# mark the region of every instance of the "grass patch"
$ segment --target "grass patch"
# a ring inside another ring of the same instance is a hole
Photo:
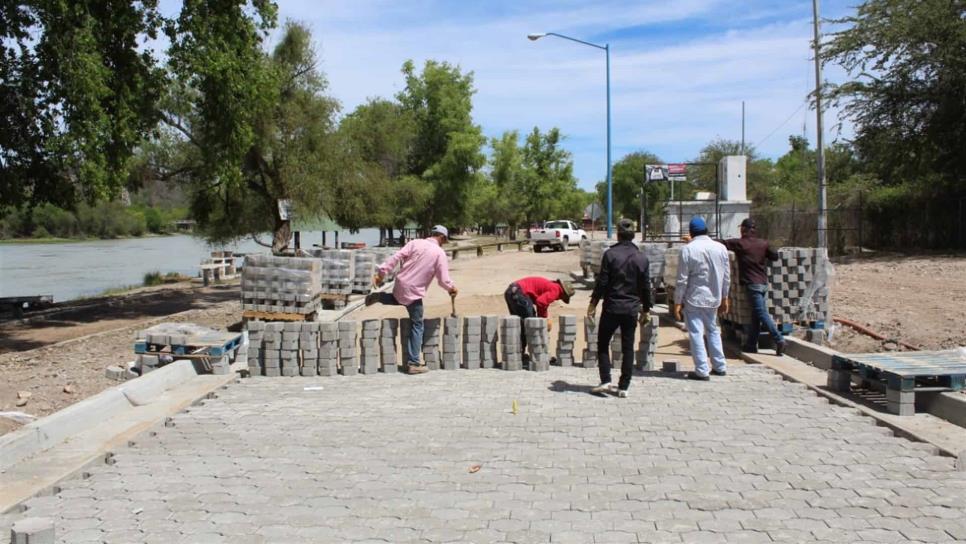
[[[143,286],[155,286],[160,285],[164,282],[164,278],[160,272],[161,271],[153,271],[145,274],[143,278]]]

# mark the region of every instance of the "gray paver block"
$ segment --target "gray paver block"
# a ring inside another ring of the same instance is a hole
[[[29,517],[18,521],[13,524],[10,530],[10,539],[12,544],[54,544],[55,540],[55,533],[54,522],[52,519],[39,517]]]

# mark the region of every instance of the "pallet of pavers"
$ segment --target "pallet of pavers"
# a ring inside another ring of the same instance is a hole
[[[135,368],[142,375],[177,359],[191,359],[198,362],[202,369],[217,374],[228,374],[230,364],[240,349],[248,349],[243,344],[243,335],[238,333],[224,332],[190,323],[162,323],[136,333],[134,348],[137,358]]]
[[[246,318],[301,320],[315,313],[320,307],[320,298],[322,271],[322,263],[319,259],[296,257],[283,257],[254,254],[246,256],[242,274],[242,307]]]
[[[888,412],[900,415],[915,415],[915,393],[922,392],[958,391],[966,388],[966,348],[948,350],[834,355],[828,374],[828,386],[831,390],[848,392],[854,379],[864,386],[885,389]]]

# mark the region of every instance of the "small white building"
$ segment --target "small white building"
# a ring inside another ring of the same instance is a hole
[[[714,193],[698,193],[697,200],[685,201],[668,201],[665,218],[665,234],[676,237],[687,232],[687,225],[692,217],[699,215],[705,219],[710,233],[725,238],[740,237],[740,223],[750,215],[751,201],[747,200],[746,181],[747,156],[725,156],[719,161],[717,187],[721,199],[716,202]],[[717,227],[720,218],[720,232]]]

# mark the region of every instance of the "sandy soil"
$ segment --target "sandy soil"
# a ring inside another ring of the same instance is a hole
[[[966,346],[966,321],[962,320],[966,312],[966,256],[909,256],[889,255],[847,261],[835,264],[832,310],[834,316],[846,318],[867,326],[889,339],[902,341],[929,350]],[[852,353],[897,349],[894,343],[879,341],[840,326],[833,335],[832,347],[840,351]]]

